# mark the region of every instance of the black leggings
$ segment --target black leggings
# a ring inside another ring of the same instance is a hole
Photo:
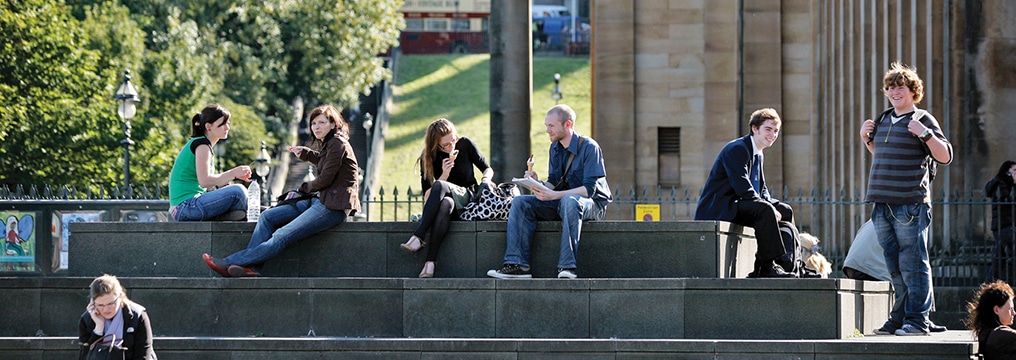
[[[446,182],[436,180],[430,190],[429,196],[424,206],[421,220],[419,225],[414,234],[422,240],[428,230],[431,230],[431,236],[426,261],[435,261],[440,247],[448,232],[455,208],[454,201],[451,195],[451,190],[446,186]]]

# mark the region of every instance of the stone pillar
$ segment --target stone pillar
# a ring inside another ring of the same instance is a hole
[[[504,0],[492,0],[491,4],[490,29],[490,163],[495,172],[494,182],[504,182],[523,169],[528,156],[532,151],[530,143],[530,127],[532,108],[532,59],[531,6],[528,1]]]

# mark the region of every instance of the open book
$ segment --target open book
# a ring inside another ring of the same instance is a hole
[[[537,180],[527,177],[523,177],[519,178],[513,178],[511,182],[532,192],[532,188],[537,188],[542,190],[540,191],[549,191],[550,189],[543,183]]]

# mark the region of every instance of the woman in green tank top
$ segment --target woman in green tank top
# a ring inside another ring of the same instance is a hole
[[[170,206],[170,216],[177,221],[238,220],[244,220],[247,207],[247,190],[242,184],[229,184],[237,179],[247,182],[251,181],[251,168],[246,165],[241,165],[219,174],[214,173],[212,163],[212,147],[219,141],[228,137],[230,112],[217,104],[207,105],[200,113],[195,114],[191,121],[192,137],[181,150],[172,168],[169,184]]]

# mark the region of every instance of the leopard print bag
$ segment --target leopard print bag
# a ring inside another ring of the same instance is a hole
[[[490,183],[480,183],[477,190],[474,194],[471,202],[465,206],[460,216],[461,219],[470,221],[477,220],[506,220],[509,215],[512,199],[520,194],[516,184],[509,183],[505,183],[494,186]]]

